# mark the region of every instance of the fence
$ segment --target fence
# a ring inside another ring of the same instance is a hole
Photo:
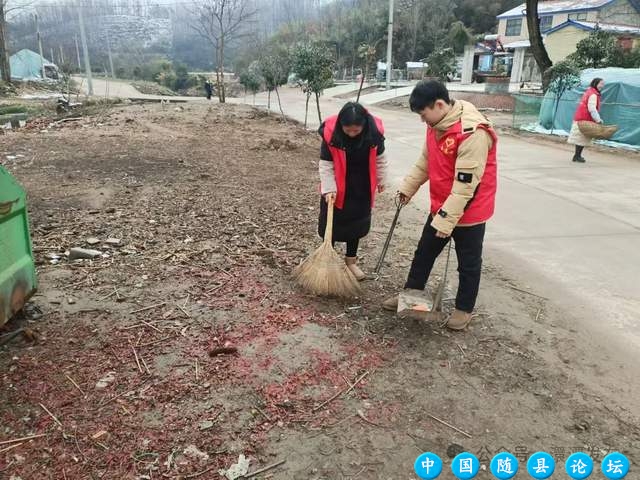
[[[512,125],[514,129],[521,129],[539,122],[540,112],[544,98],[542,95],[513,94],[515,101],[513,112],[513,121]]]

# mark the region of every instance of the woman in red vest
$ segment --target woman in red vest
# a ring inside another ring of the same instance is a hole
[[[363,106],[354,102],[347,102],[339,113],[326,119],[318,129],[322,139],[319,167],[321,193],[323,197],[321,201],[318,229],[319,236],[323,237],[326,226],[327,206],[330,198],[335,202],[332,242],[346,242],[345,263],[359,281],[367,276],[357,265],[357,252],[360,239],[369,233],[371,221],[371,211],[376,193],[381,193],[384,189],[384,179],[386,167],[384,137],[384,128],[381,120],[369,114]]]
[[[590,144],[592,139],[581,133],[577,122],[582,121],[590,121],[598,123],[603,123],[599,113],[601,102],[601,93],[604,86],[604,80],[600,78],[594,78],[591,82],[589,87],[582,96],[573,119],[572,127],[568,139],[568,143],[575,145],[575,152],[572,161],[584,164],[585,160],[582,156],[582,152],[585,146]]]

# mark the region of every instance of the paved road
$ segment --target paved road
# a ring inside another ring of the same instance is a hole
[[[203,102],[207,101],[205,97],[193,97],[171,96],[154,95],[142,94],[129,83],[125,81],[113,80],[98,78],[93,78],[92,82],[95,97],[112,97],[147,100],[166,100],[176,102]],[[80,76],[74,76],[73,78],[81,87],[86,94],[88,90],[88,86],[85,78]]]
[[[637,279],[640,259],[640,156],[623,151],[607,153],[588,149],[584,152],[588,162],[583,165],[571,163],[572,151],[568,145],[502,134],[499,147],[500,182],[496,214],[488,229],[486,243],[486,263],[496,265],[520,284],[564,307],[568,326],[583,329],[588,336],[620,353],[629,352],[637,360],[640,344],[640,283]],[[386,126],[387,150],[391,159],[391,184],[396,186],[417,156],[419,147],[424,139],[424,125],[420,124],[416,115],[409,112],[379,109],[374,105],[369,109],[383,118]],[[283,88],[281,94],[285,114],[304,121],[304,97],[297,90]],[[336,113],[345,100],[324,96],[320,105],[324,116]],[[412,203],[412,207],[423,219],[428,205],[425,188],[418,200]],[[312,104],[309,115],[310,128],[318,127],[317,115]],[[266,96],[259,95],[256,103],[265,105]]]

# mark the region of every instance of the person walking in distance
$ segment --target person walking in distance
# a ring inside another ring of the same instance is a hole
[[[604,80],[600,78],[594,78],[580,100],[574,116],[570,133],[567,142],[571,144],[575,145],[575,152],[572,161],[582,163],[586,161],[582,155],[584,147],[592,143],[592,139],[584,135],[580,130],[578,126],[578,121],[589,121],[597,123],[604,123],[599,113],[601,104],[601,93],[604,86]]]

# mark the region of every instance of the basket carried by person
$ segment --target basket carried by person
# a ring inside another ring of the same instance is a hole
[[[587,137],[595,139],[607,139],[611,138],[618,129],[618,125],[607,125],[596,123],[597,122],[583,120],[577,122],[580,132]]]

